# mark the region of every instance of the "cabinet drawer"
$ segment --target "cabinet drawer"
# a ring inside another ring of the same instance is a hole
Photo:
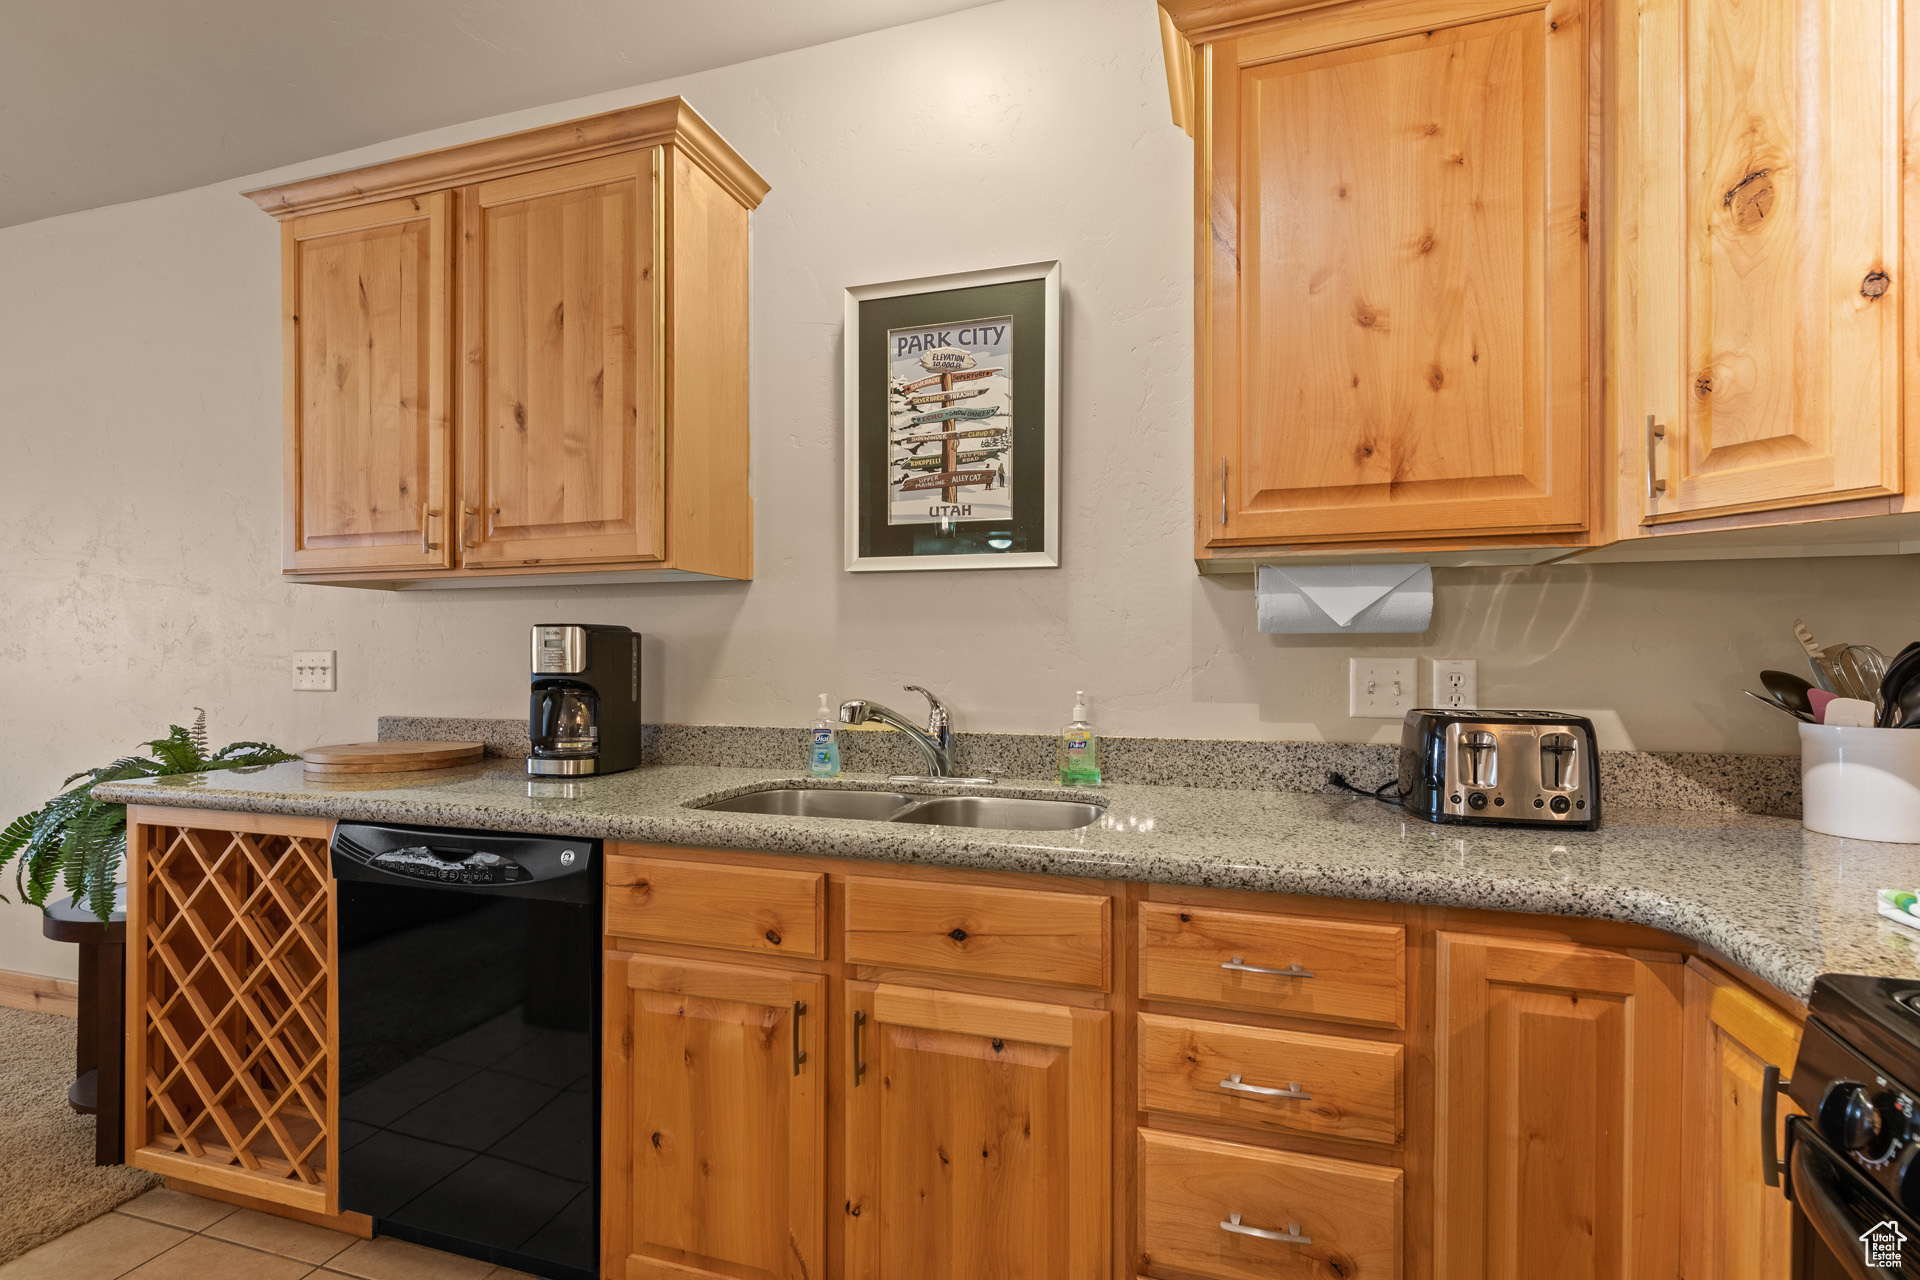
[[[1152,1014],[1138,1016],[1138,1094],[1141,1108],[1289,1132],[1388,1144],[1398,1143],[1402,1135],[1402,1046],[1327,1036],[1247,1027]]]
[[[1405,930],[1401,926],[1325,920],[1145,902],[1140,906],[1141,996],[1332,1021],[1396,1028],[1403,1026],[1405,974]]]
[[[1229,1280],[1321,1280],[1332,1275],[1348,1280],[1390,1280],[1401,1272],[1401,1174],[1400,1170],[1168,1134],[1140,1133],[1140,1271],[1149,1276],[1183,1272]],[[1292,1234],[1295,1239],[1276,1239],[1257,1233]]]
[[[611,855],[607,859],[605,914],[608,934],[805,958],[821,958],[824,876],[818,873]]]
[[[1102,896],[850,877],[847,882],[847,961],[854,963],[995,977],[1105,990],[1109,981],[1109,899]]]

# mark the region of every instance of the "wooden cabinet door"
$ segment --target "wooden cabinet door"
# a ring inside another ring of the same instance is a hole
[[[843,1072],[847,1131],[846,1274],[851,1280],[977,1280],[981,1277],[1020,1277],[1024,1280],[1108,1280],[1111,1182],[1108,1012],[891,985],[849,984],[846,1066]]]
[[[1641,414],[1629,418],[1628,483],[1646,495],[1646,523],[1900,492],[1901,453],[1898,226],[1902,145],[1897,51],[1900,47],[1900,0],[1647,0],[1639,5],[1639,352],[1645,387]],[[1650,413],[1665,437],[1641,420]]]
[[[462,558],[470,566],[658,560],[664,554],[662,468],[656,373],[660,294],[656,276],[659,148],[550,168],[481,184],[463,191]]]
[[[1570,944],[1441,932],[1437,937],[1435,1280],[1657,1280],[1678,1275],[1680,1003],[1681,967],[1677,957],[1652,957]]]
[[[1200,543],[1303,542],[1581,530],[1588,516],[1588,285],[1586,259],[1590,35],[1583,0],[1388,0],[1314,8],[1208,48],[1208,116],[1202,142],[1199,329],[1202,358],[1196,492]]]
[[[447,515],[451,496],[452,195],[439,192],[291,219],[282,225],[285,440],[284,568],[290,571],[445,568],[453,563]]]
[[[1792,1206],[1779,1187],[1765,1184],[1760,1116],[1765,1073],[1769,1065],[1790,1076],[1797,1054],[1801,1025],[1713,967],[1692,959],[1685,972],[1682,1181],[1687,1206],[1682,1221],[1682,1268],[1687,1280],[1786,1280],[1793,1274],[1791,1248]],[[1782,1094],[1777,1099],[1774,1153],[1784,1153],[1784,1121],[1799,1110]]]
[[[605,961],[603,1275],[624,1278],[713,1276],[741,1280],[817,1280],[824,1272],[824,1061],[820,1028],[825,1017],[825,979],[815,975],[608,952]]]

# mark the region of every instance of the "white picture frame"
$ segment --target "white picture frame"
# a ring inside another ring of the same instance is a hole
[[[1060,559],[1060,265],[1058,260],[850,287],[846,290],[844,345],[843,495],[846,571],[856,572],[1059,567]],[[979,367],[965,343],[926,350],[918,359],[966,360],[968,372],[946,378],[907,401],[913,387],[894,376],[918,329],[942,336],[988,334],[1003,320],[1007,331],[974,348],[1007,367]],[[994,469],[999,484],[986,470],[960,471],[959,435],[982,436],[989,428],[961,431],[969,419],[1005,417],[1004,435],[978,442],[1001,450],[975,466]],[[961,487],[944,488],[920,515],[904,489],[932,494],[930,481],[951,476]],[[940,439],[944,465],[926,456],[907,461],[902,450]],[[1031,340],[1033,290],[1002,287],[1036,284],[1041,304],[1040,342]],[[953,389],[955,378],[982,379],[993,391]],[[1002,411],[962,408],[966,395],[1003,406]],[[981,497],[998,513],[981,519],[972,514]],[[909,423],[941,418],[928,426],[899,424],[905,414]],[[908,431],[943,433],[938,436],[895,436]],[[1041,389],[1037,400],[1027,389],[1036,377]],[[921,477],[905,468],[928,469],[936,474]],[[903,299],[902,306],[866,306]],[[1036,406],[1041,420],[1036,431],[1031,421]],[[1030,461],[1037,444],[1040,467]],[[1005,492],[1004,505],[990,501]],[[1039,483],[1026,478],[1038,469]]]

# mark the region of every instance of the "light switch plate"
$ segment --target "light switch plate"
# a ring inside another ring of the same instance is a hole
[[[1432,689],[1430,706],[1446,710],[1478,709],[1477,682],[1477,659],[1433,659],[1431,666]]]
[[[297,691],[335,691],[337,687],[336,666],[336,651],[296,651],[292,652],[293,689]]]
[[[1417,669],[1417,658],[1350,658],[1350,716],[1357,718],[1401,719],[1415,704]]]

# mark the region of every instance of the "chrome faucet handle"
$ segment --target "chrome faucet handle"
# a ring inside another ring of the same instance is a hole
[[[948,733],[950,725],[950,713],[944,703],[930,691],[923,687],[915,685],[904,685],[903,690],[919,693],[925,697],[929,703],[928,732],[938,738]]]

